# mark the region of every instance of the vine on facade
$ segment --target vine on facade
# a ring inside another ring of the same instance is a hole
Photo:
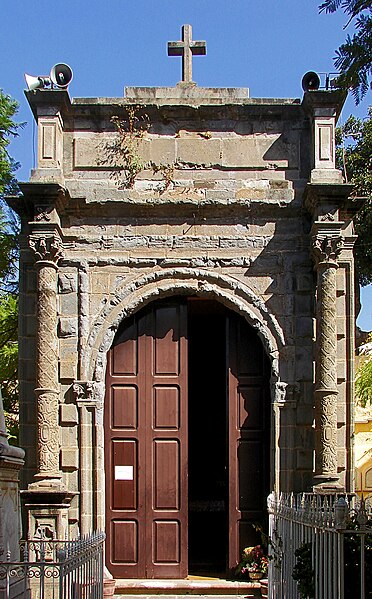
[[[110,149],[116,157],[120,157],[123,165],[122,170],[124,171],[125,177],[119,181],[120,186],[126,188],[133,188],[136,177],[143,170],[145,166],[140,150],[141,143],[150,128],[149,118],[147,114],[139,115],[140,106],[126,106],[127,118],[122,119],[118,116],[113,116],[111,120],[114,124],[118,134],[118,136],[111,145]]]

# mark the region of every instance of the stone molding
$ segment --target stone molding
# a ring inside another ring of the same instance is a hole
[[[80,493],[80,529],[82,534],[86,534],[94,528],[93,515],[96,511],[92,501],[91,491],[92,485],[92,472],[94,465],[101,461],[98,456],[103,450],[103,444],[96,444],[93,428],[97,429],[97,413],[99,408],[103,409],[104,396],[97,393],[96,384],[92,381],[80,381],[75,380],[72,386],[72,391],[74,398],[79,410],[79,436],[80,440],[79,449]],[[96,477],[102,474],[97,472]],[[97,438],[101,433],[97,432]],[[91,414],[91,419],[89,416],[89,411]],[[102,489],[104,484],[102,479]]]
[[[132,314],[151,301],[172,295],[196,294],[205,297],[214,297],[230,309],[241,314],[258,333],[262,340],[267,353],[271,359],[274,378],[279,377],[278,366],[279,353],[285,346],[284,332],[274,315],[270,313],[263,300],[258,297],[249,287],[237,279],[230,276],[202,269],[174,268],[176,269],[157,270],[138,277],[116,290],[115,295],[103,308],[91,325],[83,360],[83,371],[86,378],[98,381],[104,380],[104,375],[106,363],[106,354],[112,343],[116,330],[123,319]]]

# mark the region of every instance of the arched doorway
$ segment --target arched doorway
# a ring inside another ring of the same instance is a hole
[[[116,578],[184,578],[190,573],[223,573],[236,566],[242,547],[258,542],[252,523],[264,524],[269,483],[269,431],[270,425],[269,364],[260,339],[244,319],[216,301],[181,297],[154,302],[123,322],[116,335],[108,357],[105,409],[105,438],[107,566]]]

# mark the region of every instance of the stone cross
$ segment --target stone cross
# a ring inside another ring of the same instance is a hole
[[[182,81],[186,83],[192,83],[192,55],[206,55],[206,41],[192,41],[192,29],[191,25],[184,25],[182,28],[182,41],[168,42],[168,56],[182,56]]]

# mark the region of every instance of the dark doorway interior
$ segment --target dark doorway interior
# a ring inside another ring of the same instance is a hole
[[[226,309],[218,302],[191,298],[189,302],[188,317],[189,355],[189,375],[188,380],[189,394],[189,574],[224,574],[226,570],[226,558],[228,542],[227,467],[227,412],[226,347]]]

